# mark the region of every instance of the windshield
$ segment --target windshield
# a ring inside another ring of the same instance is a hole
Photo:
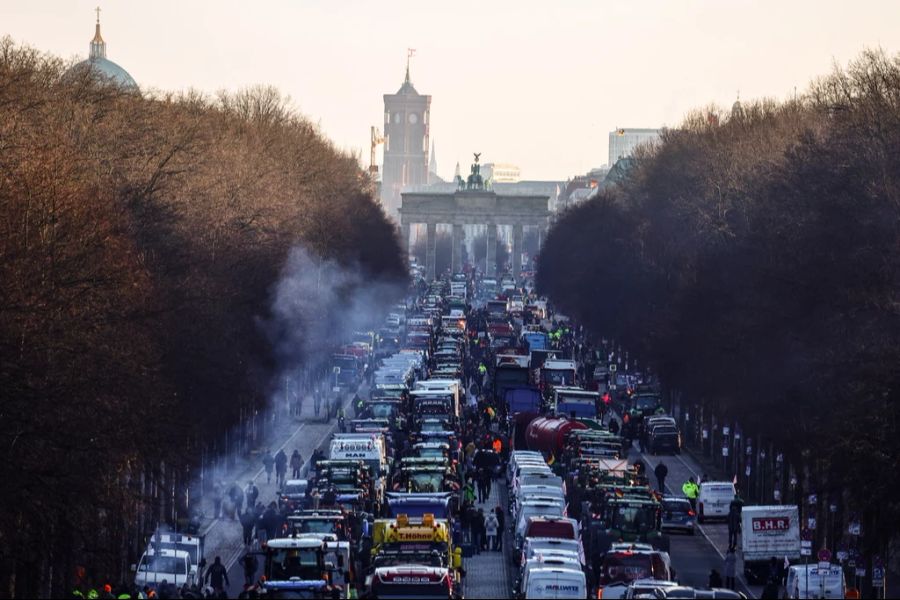
[[[444,423],[440,421],[424,421],[421,425],[421,431],[434,432],[438,432],[447,430]]]
[[[315,549],[280,549],[270,550],[268,558],[269,570],[268,579],[278,581],[283,581],[296,577],[302,580],[307,579],[319,579],[321,574],[319,554],[322,552],[317,548]],[[324,557],[321,562],[324,564]]]
[[[652,570],[652,562],[649,554],[636,554],[628,552],[607,553],[604,559],[602,569],[602,576],[605,583],[618,582],[627,582],[650,577]]]
[[[544,370],[544,377],[545,381],[557,386],[570,385],[574,385],[574,371],[570,370]]]
[[[677,431],[674,427],[664,426],[660,426],[653,429],[653,435],[676,435]]]
[[[374,568],[386,567],[403,566],[414,564],[432,567],[444,567],[441,555],[437,552],[416,552],[416,553],[388,554],[379,554],[374,561]]]
[[[187,570],[185,558],[149,555],[142,560],[139,571],[143,572],[164,573],[168,574],[185,575]]]
[[[614,506],[611,522],[611,527],[630,532],[645,532],[656,528],[656,511],[654,506],[629,506]]]
[[[411,473],[409,476],[410,487],[412,492],[425,493],[430,493],[442,491],[444,477],[442,472],[420,472],[418,473]]]
[[[369,406],[372,416],[377,419],[382,418],[390,418],[394,414],[396,405],[395,403],[370,403]]]
[[[295,528],[298,532],[303,533],[325,534],[330,533],[337,533],[336,521],[328,519],[303,519],[297,522]]]
[[[641,410],[646,410],[655,409],[660,403],[658,397],[654,396],[638,396],[634,398],[634,408]]]
[[[692,510],[689,502],[685,501],[664,501],[663,505],[665,510],[668,512],[677,513],[687,513]]]
[[[306,484],[286,484],[282,492],[285,495],[295,495],[304,494],[307,488]]]
[[[445,457],[446,450],[441,448],[418,448],[417,453],[419,458],[441,458]]]
[[[357,362],[356,358],[351,356],[352,357],[334,357],[332,361],[334,366],[338,366],[342,369],[348,369],[352,370],[357,368]]]

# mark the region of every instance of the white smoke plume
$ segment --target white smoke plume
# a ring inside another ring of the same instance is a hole
[[[342,344],[347,343],[355,331],[378,330],[388,313],[391,304],[403,298],[405,290],[402,285],[373,280],[358,269],[345,267],[334,261],[318,258],[302,247],[295,247],[290,254],[274,293],[271,318],[268,324],[268,330],[285,375],[296,375],[298,370],[317,371],[327,366],[332,352]]]

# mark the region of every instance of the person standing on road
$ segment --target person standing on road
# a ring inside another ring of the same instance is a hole
[[[259,489],[251,479],[247,485],[245,489],[245,494],[247,505],[248,510],[255,508],[257,500],[259,496]]]
[[[696,501],[699,494],[699,487],[695,482],[693,477],[690,477],[688,481],[683,484],[682,489],[683,494],[687,497],[690,502],[692,509],[696,511]]]
[[[292,479],[299,479],[301,470],[303,463],[303,459],[298,449],[295,449],[290,459],[290,466],[292,470]]]
[[[227,589],[224,587],[230,585],[227,574],[227,570],[221,562],[221,558],[216,555],[213,565],[211,565],[205,576],[205,581],[210,583],[214,591],[217,595],[222,594]]]
[[[493,511],[490,511],[485,518],[485,532],[486,536],[485,545],[485,549],[489,551],[497,550],[497,540],[499,524],[496,515]]]
[[[729,513],[727,517],[728,533],[728,546],[730,551],[732,551],[736,548],[738,536],[741,528],[741,515],[742,503],[737,495],[735,495],[735,499],[731,503],[729,509]]]
[[[262,460],[266,473],[267,477],[267,484],[271,483],[271,477],[275,460],[271,453],[268,448]]]
[[[274,539],[278,536],[281,525],[281,519],[277,512],[277,508],[276,504],[273,500],[266,509],[262,516],[262,518],[266,532],[266,538],[270,540]]]
[[[286,474],[288,458],[283,449],[280,449],[275,458],[276,486],[280,488],[283,485]]]
[[[668,473],[668,469],[664,462],[660,461],[653,472],[656,476],[658,484],[658,490],[661,494],[665,494],[665,480]]]
[[[216,481],[213,486],[213,501],[214,505],[213,518],[219,518],[221,514],[224,491],[223,486],[220,481]]]
[[[724,561],[724,565],[725,587],[734,591],[735,586],[736,564],[736,556],[734,547],[730,547],[726,555]]]
[[[245,585],[252,585],[255,579],[255,575],[259,565],[258,558],[248,551],[241,560],[241,563],[244,571]]]
[[[244,493],[237,482],[234,482],[229,490],[229,497],[232,503],[234,512],[232,514],[232,519],[238,518],[243,511],[244,497]]]
[[[501,505],[498,505],[494,511],[498,524],[498,532],[496,548],[494,548],[498,551],[502,551],[503,540],[505,529],[505,513]]]
[[[485,518],[483,509],[479,509],[475,512],[472,524],[473,535],[475,547],[478,554],[485,548]]]
[[[243,541],[245,545],[249,547],[252,543],[254,526],[256,525],[256,514],[252,506],[248,506],[247,510],[241,514],[240,521],[243,531]]]

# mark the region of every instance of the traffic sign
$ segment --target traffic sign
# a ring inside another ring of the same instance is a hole
[[[812,553],[811,549],[805,548],[801,548],[801,556],[811,556]]]
[[[811,549],[812,545],[812,541],[807,539],[802,539],[801,542],[801,547],[804,548]]]
[[[872,582],[873,587],[883,587],[885,575],[884,574],[884,567],[873,567]]]
[[[821,571],[828,570],[832,564],[828,561],[819,561],[818,563],[818,567]]]
[[[855,575],[858,577],[864,577],[866,574],[866,569],[864,568],[857,567],[855,570]]]
[[[822,548],[817,552],[817,557],[820,562],[826,562],[830,563],[832,558],[832,554],[830,550],[826,548]]]
[[[616,372],[617,370],[617,366],[615,363],[611,363],[609,366],[608,370],[611,372]]]
[[[858,536],[861,534],[861,524],[858,522],[850,522],[848,529],[848,534]]]

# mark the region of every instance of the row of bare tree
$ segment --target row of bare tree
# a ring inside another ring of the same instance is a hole
[[[613,338],[658,370],[666,382],[721,423],[740,422],[746,436],[783,449],[807,492],[842,500],[863,524],[863,544],[870,553],[884,549],[900,517],[900,333],[900,57],[869,50],[848,66],[814,82],[806,94],[786,102],[762,101],[735,107],[729,115],[709,109],[692,114],[680,128],[664,131],[660,145],[635,157],[627,177],[617,188],[567,212],[552,229],[539,261],[538,286],[563,310],[583,320],[592,332]]]
[[[78,574],[117,582],[127,568],[129,544],[141,534],[138,515],[169,516],[173,494],[199,454],[234,424],[240,412],[266,402],[277,360],[259,322],[268,316],[272,290],[291,248],[300,243],[314,255],[358,268],[372,281],[405,281],[406,269],[396,230],[370,195],[370,183],[353,158],[337,150],[309,121],[297,115],[275,89],[261,88],[210,98],[195,94],[138,94],[95,80],[90,71],[67,72],[63,61],[0,38],[0,398],[0,597],[31,596],[60,597]]]

